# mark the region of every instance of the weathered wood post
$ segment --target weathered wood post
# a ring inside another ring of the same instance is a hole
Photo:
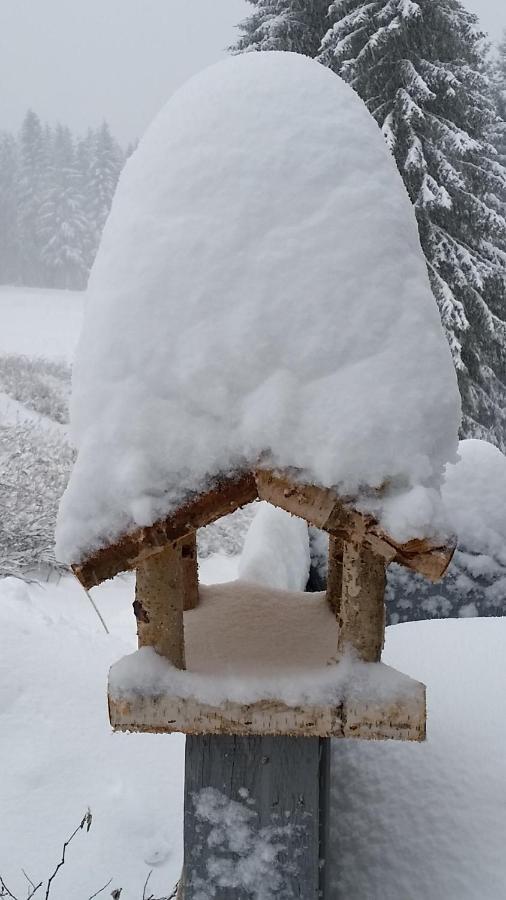
[[[343,547],[341,604],[338,613],[339,632],[338,643],[338,654],[341,655],[349,649],[356,654],[357,658],[365,662],[380,662],[384,643],[385,627],[385,602],[386,572],[385,559],[367,548],[359,538],[358,540],[344,541]]]
[[[186,760],[184,839],[184,900],[199,900],[205,887],[222,900],[250,900],[254,890],[264,889],[264,895],[289,900],[317,900],[328,896],[325,890],[329,802],[329,740],[314,737],[213,735],[187,736]]]

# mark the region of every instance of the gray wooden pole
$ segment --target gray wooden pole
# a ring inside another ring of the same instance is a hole
[[[215,897],[219,900],[250,900],[259,896],[278,900],[324,900],[326,896],[326,866],[328,830],[330,754],[330,740],[314,738],[203,735],[186,737],[186,756],[184,839],[185,855],[182,897],[186,900],[201,900],[205,897]]]

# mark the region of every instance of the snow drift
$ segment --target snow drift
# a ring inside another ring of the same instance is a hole
[[[76,359],[71,420],[79,457],[61,507],[57,539],[60,559],[75,562],[129,529],[169,514],[189,492],[204,489],[213,477],[256,464],[260,455],[268,465],[300,468],[307,479],[351,493],[388,483],[409,502],[390,508],[388,525],[401,539],[427,533],[437,512],[437,492],[444,464],[455,457],[459,411],[457,382],[428,281],[411,204],[379,130],[359,98],[333,72],[297,54],[261,53],[232,58],[201,73],[176,92],[150,128],[123,172],[90,282],[89,305]]]

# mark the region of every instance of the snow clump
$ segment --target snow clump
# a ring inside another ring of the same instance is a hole
[[[460,410],[456,376],[429,284],[412,207],[382,135],[359,97],[332,72],[300,54],[272,53],[238,55],[197,75],[173,95],[125,166],[90,281],[88,305],[74,371],[71,425],[79,456],[60,510],[56,550],[63,561],[76,562],[137,526],[146,526],[171,513],[190,492],[206,490],[213,479],[259,464],[300,469],[304,479],[354,495],[389,484],[398,496],[409,490],[417,502],[402,506],[401,529],[404,537],[432,529],[442,469],[456,454]],[[395,532],[395,514],[388,521]]]

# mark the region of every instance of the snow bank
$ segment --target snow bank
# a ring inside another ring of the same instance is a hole
[[[267,464],[301,468],[307,479],[351,493],[389,481],[397,493],[411,492],[399,518],[403,537],[429,531],[442,469],[455,456],[459,406],[456,378],[430,288],[411,204],[377,126],[356,94],[329,70],[297,54],[261,53],[232,58],[194,77],[170,99],[125,167],[89,284],[89,306],[77,353],[71,419],[79,456],[61,511],[57,537],[60,558],[75,562],[134,526],[147,525],[170,512],[189,491],[204,489],[213,477],[257,463],[260,453]],[[395,533],[395,513],[388,522]]]
[[[484,441],[471,439],[459,442],[459,461],[454,465],[449,465],[446,470],[443,489],[443,497],[450,521],[459,538],[459,547],[476,554],[486,554],[496,559],[506,566],[506,457],[499,449]]]
[[[506,834],[506,805],[504,801],[506,778],[506,721],[504,705],[506,619],[470,619],[406,624],[388,628],[384,660],[428,685],[428,741],[422,745],[341,741],[333,742],[332,897],[341,900],[498,900],[505,896],[506,864],[504,845]]]
[[[263,502],[258,504],[256,514],[248,530],[239,563],[239,579],[290,591],[305,591],[308,579],[310,566],[309,539],[307,522],[267,503]]]

